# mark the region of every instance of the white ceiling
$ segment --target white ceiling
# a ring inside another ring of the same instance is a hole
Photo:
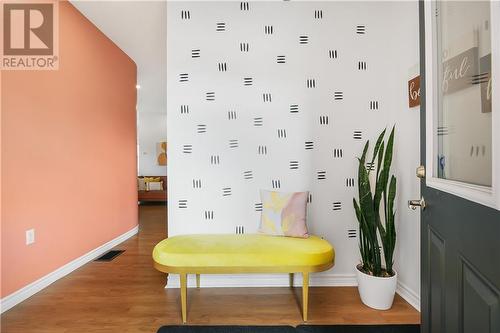
[[[95,1],[71,0],[72,4],[119,47],[137,63],[138,77],[138,83],[141,87],[138,92],[138,103],[137,108],[139,113],[166,112],[166,1]]]

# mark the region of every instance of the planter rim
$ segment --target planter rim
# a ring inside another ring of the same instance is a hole
[[[360,265],[356,265],[356,270],[360,273],[371,278],[378,279],[386,279],[397,278],[397,271],[393,269],[394,273],[394,275],[393,276],[385,277],[380,277],[367,274],[361,271],[358,267]]]

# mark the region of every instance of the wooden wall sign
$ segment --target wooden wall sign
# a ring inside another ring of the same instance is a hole
[[[408,81],[408,90],[409,106],[410,108],[415,107],[420,105],[420,76],[418,76]]]

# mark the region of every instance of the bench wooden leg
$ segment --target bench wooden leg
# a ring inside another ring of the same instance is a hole
[[[302,273],[303,277],[302,295],[303,297],[303,320],[306,321],[307,321],[308,309],[308,299],[309,279],[309,274],[308,272],[304,272]]]
[[[187,312],[186,314],[187,308],[186,304],[187,302],[187,274],[183,273],[184,274],[180,274],[180,278],[181,296],[181,301],[182,321],[184,323],[186,323],[187,319]]]
[[[196,286],[199,290],[200,286],[200,274],[196,274]]]
[[[289,273],[289,284],[290,288],[293,288],[294,284],[294,273]]]

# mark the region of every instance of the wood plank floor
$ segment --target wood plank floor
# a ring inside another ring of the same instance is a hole
[[[152,268],[151,249],[166,234],[166,209],[162,206],[140,206],[140,233],[116,248],[127,250],[112,262],[91,262],[5,313],[1,317],[1,332],[10,333],[102,332],[155,332],[160,326],[168,324],[180,324],[179,293],[177,289],[164,289],[165,276]],[[188,290],[188,320],[190,324],[235,324],[246,325],[279,324],[296,325],[301,324],[300,299],[300,289],[278,288],[204,288]],[[358,323],[364,324],[383,323],[419,323],[421,315],[397,295],[392,309],[388,311],[377,311],[367,308],[360,302],[356,288],[342,287],[310,287],[309,324]]]

